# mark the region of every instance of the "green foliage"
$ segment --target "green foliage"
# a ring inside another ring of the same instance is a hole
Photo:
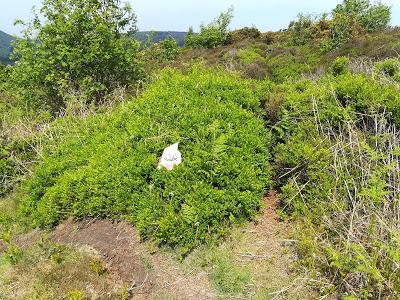
[[[78,290],[79,289],[75,289],[71,291],[67,294],[67,300],[85,300],[86,298],[84,291]]]
[[[24,202],[25,212],[30,215],[35,225],[52,226],[68,216],[81,217],[95,217],[126,218],[134,223],[143,238],[153,238],[161,244],[180,247],[183,253],[215,236],[223,235],[232,222],[250,218],[257,212],[265,188],[270,182],[269,159],[268,148],[270,136],[263,126],[262,120],[253,114],[260,111],[258,93],[253,90],[254,83],[222,72],[208,70],[197,66],[187,75],[166,68],[154,84],[150,85],[144,95],[110,115],[97,115],[89,118],[64,139],[60,145],[49,149],[26,186],[28,195]],[[157,170],[157,162],[164,148],[178,140],[183,157],[183,163],[170,172],[163,169]]]
[[[68,100],[67,92],[80,90],[85,96],[85,101],[99,103],[104,100],[105,95],[113,90],[117,86],[129,84],[141,76],[140,65],[135,57],[138,49],[138,42],[125,37],[124,30],[135,30],[136,17],[128,5],[121,7],[119,1],[99,1],[69,0],[65,1],[55,0],[44,0],[41,10],[41,16],[35,15],[34,21],[26,26],[23,38],[15,40],[14,57],[18,60],[11,78],[18,88],[25,104],[29,107],[50,107],[54,113],[63,108]]]
[[[368,0],[345,0],[336,6],[329,15],[325,14],[319,17],[315,17],[305,14],[299,14],[297,20],[293,21],[289,24],[288,30],[292,44],[297,45],[304,45],[312,41],[320,43],[322,48],[327,51],[335,49],[351,40],[351,39],[359,36],[365,33],[369,33],[382,30],[388,28],[391,17],[391,11],[390,7],[381,3],[373,4]]]
[[[247,64],[247,65],[252,63],[257,60],[262,60],[264,59],[262,55],[261,53],[260,55],[260,49],[259,49],[255,47],[250,47],[252,48],[243,49],[239,50],[237,54],[237,56],[242,63]]]
[[[221,13],[214,21],[207,25],[200,25],[200,33],[196,34],[194,33],[192,28],[190,28],[185,40],[185,47],[194,48],[215,48],[224,44],[225,44],[228,36],[228,27],[233,17],[233,8],[229,8],[226,12]]]
[[[320,55],[319,50],[312,47],[306,46],[300,46],[295,48],[277,48],[267,59],[267,65],[270,71],[270,79],[278,83],[282,83],[290,79],[297,79],[301,77],[301,75],[313,73],[317,66],[320,59]]]
[[[394,266],[399,263],[399,232],[395,224],[398,211],[398,191],[393,185],[397,180],[398,172],[390,160],[398,161],[398,157],[393,157],[390,150],[398,141],[393,123],[399,125],[398,110],[400,100],[396,87],[381,83],[366,75],[355,75],[345,72],[340,77],[326,76],[315,83],[308,81],[282,85],[277,91],[285,90],[285,100],[281,105],[278,121],[274,128],[278,143],[274,150],[275,162],[282,191],[283,206],[287,213],[298,220],[302,221],[302,231],[298,233],[300,262],[320,279],[322,273],[333,283],[336,295],[357,295],[364,299],[376,299],[387,296],[398,297],[400,290],[400,286],[397,279],[400,275]]]
[[[180,51],[179,47],[176,41],[171,37],[168,38],[158,43],[152,45],[148,47],[148,48],[144,50],[145,61],[147,62],[154,61],[154,60],[160,63],[164,63],[175,59],[179,53]]]
[[[288,30],[290,34],[292,41],[293,45],[304,45],[310,41],[312,37],[312,31],[314,24],[315,20],[311,15],[299,14],[297,18],[297,20],[293,21],[289,24]]]
[[[337,17],[342,17],[346,16],[347,25],[351,25],[352,22],[358,24],[367,32],[371,32],[384,29],[389,25],[391,12],[390,11],[390,6],[385,5],[381,3],[373,4],[368,0],[344,0],[343,3],[337,5],[333,12],[333,21]]]
[[[253,27],[245,27],[240,29],[229,32],[227,37],[226,44],[232,44],[247,39],[256,39],[261,37],[261,33],[257,28]]]
[[[391,17],[391,11],[389,6],[379,3],[373,5],[369,0],[344,0],[343,3],[337,5],[335,9],[332,12],[332,19],[330,24],[331,38],[327,45],[328,49],[333,49],[347,42],[352,38],[357,36],[365,32],[369,33],[387,28],[389,25]]]
[[[229,258],[221,254],[215,257],[213,263],[214,265],[210,273],[210,278],[213,283],[221,293],[228,295],[237,295],[245,292],[246,285],[251,284],[251,276],[249,270],[244,270],[235,266]]]
[[[382,74],[386,76],[388,76],[394,79],[395,80],[400,81],[400,63],[399,59],[392,58],[388,58],[383,61],[377,63],[376,66],[377,70]]]
[[[334,76],[337,76],[345,74],[349,72],[349,61],[350,61],[348,57],[339,57],[335,59],[331,66],[331,71]]]

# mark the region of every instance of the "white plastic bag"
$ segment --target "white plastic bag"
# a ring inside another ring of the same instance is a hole
[[[164,150],[158,165],[158,169],[161,169],[161,167],[165,167],[168,170],[172,170],[175,165],[179,165],[182,161],[182,157],[180,151],[179,153],[178,147],[179,143],[176,143],[172,145],[164,149]]]

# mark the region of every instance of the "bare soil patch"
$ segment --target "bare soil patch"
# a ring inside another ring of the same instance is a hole
[[[66,245],[89,254],[103,263],[106,273],[97,277],[93,275],[92,258],[80,259],[82,263],[88,264],[74,269],[70,267],[68,273],[75,274],[80,270],[82,274],[67,276],[81,276],[85,283],[78,288],[94,299],[115,299],[121,295],[120,291],[126,290],[128,299],[236,299],[314,299],[313,295],[307,287],[305,282],[291,271],[293,263],[296,259],[294,252],[290,246],[290,226],[279,218],[277,211],[279,200],[276,191],[271,191],[264,199],[264,210],[248,225],[234,228],[231,233],[219,246],[200,247],[181,262],[172,251],[164,251],[147,242],[142,242],[133,226],[126,222],[115,222],[106,220],[90,219],[79,221],[68,220],[57,227],[49,234],[39,230],[15,237],[13,243],[24,249],[37,245],[44,236],[53,243]],[[238,294],[225,293],[214,279],[216,270],[221,267],[221,263],[226,263],[234,269],[226,269],[227,274],[218,273],[219,282],[227,283],[239,273],[248,274],[252,280],[243,286],[243,291]],[[14,277],[21,285],[32,285],[29,278],[16,279],[22,273],[17,270]],[[48,274],[63,283],[63,274]],[[54,269],[50,272],[60,272]],[[18,290],[12,292],[18,295]],[[68,289],[68,284],[63,285]]]
[[[101,256],[107,265],[107,270],[117,275],[121,281],[128,285],[130,296],[134,299],[152,299],[156,298],[163,299],[212,299],[214,294],[208,282],[207,274],[203,272],[191,272],[187,274],[179,268],[179,262],[169,254],[159,252],[151,254],[145,243],[140,242],[139,238],[133,226],[125,222],[113,222],[105,220],[97,220],[91,219],[78,222],[68,221],[57,227],[51,235],[51,239],[56,242],[85,248],[95,252]]]

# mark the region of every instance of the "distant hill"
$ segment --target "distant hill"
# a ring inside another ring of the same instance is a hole
[[[183,47],[184,43],[184,40],[186,36],[187,32],[167,31],[140,31],[136,33],[136,38],[140,41],[142,42],[147,40],[149,36],[153,36],[153,42],[155,42],[156,43],[166,39],[170,36],[174,38],[177,42],[180,47]]]
[[[136,38],[142,42],[147,40],[149,36],[153,36],[153,42],[157,43],[168,38],[170,36],[174,38],[177,41],[178,45],[182,47],[184,44],[184,40],[187,33],[186,32],[166,31],[150,32],[152,31],[141,31],[136,33]],[[11,44],[13,37],[10,35],[0,30],[0,62],[7,64],[11,63],[9,57],[12,49]]]
[[[11,62],[9,58],[9,56],[11,52],[11,43],[13,39],[14,38],[10,35],[2,31],[0,31],[0,62],[7,64]]]

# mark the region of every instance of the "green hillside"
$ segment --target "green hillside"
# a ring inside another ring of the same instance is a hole
[[[142,42],[146,41],[149,37],[151,38],[152,36],[152,42],[157,43],[166,39],[169,37],[171,37],[175,39],[181,48],[184,44],[184,40],[187,33],[188,32],[168,31],[139,31],[135,35],[138,40]]]
[[[383,3],[366,0],[344,0],[326,15],[299,14],[284,30],[263,32],[253,26],[229,31],[234,16],[233,7],[221,13],[210,24],[201,24],[199,32],[139,32],[136,36],[143,44],[126,34],[137,28],[135,11],[120,1],[53,0],[43,2],[42,15],[27,25],[24,38],[16,40],[14,49],[18,62],[6,67],[0,64],[0,299],[255,299],[285,299],[398,300],[400,294],[400,28],[391,26],[391,8]],[[5,46],[11,40],[3,34]]]
[[[181,48],[184,44],[184,40],[187,33],[186,32],[168,31],[140,31],[135,34],[136,39],[141,42],[145,42],[152,36],[152,42],[157,43],[171,37],[175,39]],[[0,30],[0,61],[4,64],[8,64],[12,62],[9,58],[11,52],[11,43],[13,39],[12,36]]]
[[[13,39],[12,36],[0,30],[0,62],[7,64],[11,62],[9,58],[11,51],[11,43]]]

